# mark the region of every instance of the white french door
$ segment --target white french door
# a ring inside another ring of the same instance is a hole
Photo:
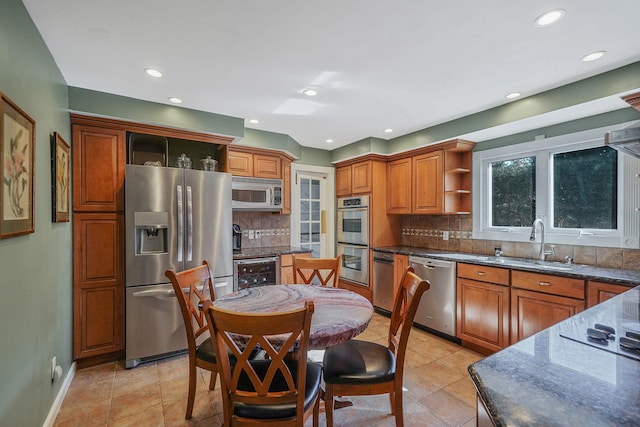
[[[292,205],[291,228],[291,244],[305,249],[311,249],[313,258],[335,256],[335,191],[334,172],[333,168],[317,167],[302,165],[297,168],[293,164],[292,169]]]

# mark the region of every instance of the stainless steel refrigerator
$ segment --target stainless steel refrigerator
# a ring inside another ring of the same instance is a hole
[[[212,264],[214,276],[214,291],[218,297],[233,291],[232,221],[231,194],[231,175],[226,173],[163,167],[127,165],[125,181],[126,276],[126,367],[131,368],[143,362],[160,358],[185,350],[187,345],[183,321],[178,302],[170,282],[164,274],[167,269],[179,271],[201,265],[204,258]]]

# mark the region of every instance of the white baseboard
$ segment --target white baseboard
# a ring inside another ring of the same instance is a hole
[[[56,418],[73,379],[75,375],[76,369],[76,362],[73,362],[55,399],[51,407],[47,417],[42,427],[53,427]]]

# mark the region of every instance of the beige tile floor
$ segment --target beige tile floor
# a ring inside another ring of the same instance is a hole
[[[166,426],[220,426],[222,422],[221,399],[218,388],[208,391],[209,372],[200,371],[192,420],[184,420],[187,391],[187,356],[183,355],[142,365],[126,371],[121,363],[112,363],[77,371],[55,422],[55,427],[83,426]],[[405,389],[404,410],[406,426],[475,426],[475,390],[467,372],[467,366],[480,359],[482,355],[415,328],[409,339],[404,382]],[[349,398],[355,405],[335,411],[335,427],[359,426],[376,427],[395,426],[395,419],[390,413],[388,395]],[[385,343],[389,319],[375,313],[369,328],[358,338]],[[320,426],[326,425],[321,413]],[[312,426],[311,418],[305,425]]]

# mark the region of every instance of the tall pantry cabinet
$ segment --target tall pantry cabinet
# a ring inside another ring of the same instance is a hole
[[[80,366],[88,366],[124,357],[125,341],[125,259],[124,196],[125,166],[127,162],[127,136],[130,132],[168,137],[169,142],[169,156],[189,149],[196,150],[198,155],[210,154],[219,162],[220,170],[225,172],[228,165],[227,147],[232,138],[209,134],[140,124],[110,119],[72,114],[73,206],[73,291],[74,328],[73,358],[78,361]]]

